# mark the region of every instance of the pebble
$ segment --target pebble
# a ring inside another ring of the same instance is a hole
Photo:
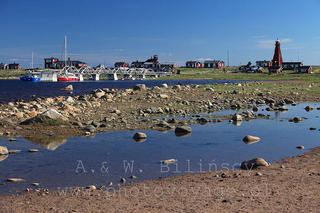
[[[10,182],[16,183],[20,182],[24,182],[25,180],[21,178],[8,178],[7,181]]]
[[[97,189],[95,185],[89,185],[91,186],[87,186],[86,189],[92,190],[96,190]]]
[[[305,148],[305,147],[301,145],[302,146],[298,146],[295,148],[302,150],[306,149]]]

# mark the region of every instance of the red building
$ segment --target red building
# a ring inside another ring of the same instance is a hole
[[[272,61],[271,67],[269,68],[269,72],[272,73],[277,73],[282,72],[283,68],[283,61],[281,49],[281,45],[279,40],[277,40],[275,44],[275,48],[274,55]]]

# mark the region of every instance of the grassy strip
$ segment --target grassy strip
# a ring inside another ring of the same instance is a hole
[[[294,72],[286,72],[279,74],[269,74],[265,69],[263,73],[244,73],[236,72],[237,68],[228,68],[224,70],[214,69],[199,69],[179,68],[180,74],[170,76],[161,78],[160,79],[168,80],[173,79],[171,80],[188,79],[202,79],[225,80],[265,80],[288,81],[301,81],[316,82],[320,82],[320,68],[315,68],[313,74],[298,74]]]

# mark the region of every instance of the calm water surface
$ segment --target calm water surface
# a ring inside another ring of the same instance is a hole
[[[179,84],[183,85],[190,84],[214,84],[235,83],[243,81],[221,80],[156,80],[152,80],[120,81],[97,81],[71,82],[25,82],[18,80],[0,80],[0,103],[12,101],[19,99],[30,99],[30,97],[34,95],[38,97],[47,97],[62,96],[71,95],[62,90],[62,89],[71,84],[74,88],[73,95],[80,95],[88,93],[95,89],[102,88],[131,88],[137,84],[145,84],[150,87],[158,86],[166,82],[169,85],[175,85]]]
[[[319,117],[320,111],[305,112],[304,107],[308,104],[301,104],[283,113],[268,112],[273,118],[266,120],[254,120],[247,122],[243,122],[241,126],[236,126],[228,122],[218,123],[213,123],[206,125],[192,125],[193,131],[192,136],[176,137],[173,131],[163,133],[155,131],[146,131],[148,138],[144,143],[138,143],[132,140],[133,131],[125,131],[99,134],[95,137],[77,137],[48,142],[40,146],[38,141],[33,142],[20,138],[15,142],[10,142],[5,138],[0,138],[0,145],[6,146],[10,149],[21,149],[21,153],[12,155],[0,162],[0,179],[3,185],[0,185],[0,193],[11,193],[30,187],[30,183],[39,182],[41,187],[46,187],[54,189],[58,187],[75,186],[100,185],[107,184],[111,181],[115,184],[119,183],[120,178],[124,177],[130,182],[129,176],[134,175],[138,177],[137,181],[147,179],[153,179],[175,175],[192,171],[197,172],[201,170],[208,171],[209,165],[226,166],[230,167],[239,165],[242,161],[256,157],[262,157],[271,162],[279,160],[286,157],[298,155],[304,152],[295,148],[299,145],[304,145],[307,151],[320,145],[319,137],[320,131],[309,131],[310,127],[320,128]],[[241,141],[246,134],[257,135],[262,138],[261,142],[247,146]],[[178,159],[178,171],[175,164],[170,166],[170,171],[166,168],[161,168],[160,161],[167,159]],[[28,182],[16,184],[4,182],[9,177],[25,178]],[[301,123],[289,123],[287,120],[295,116],[309,118]],[[125,172],[124,162],[133,162],[133,170]],[[39,153],[29,153],[28,148],[39,148]],[[320,105],[316,103],[310,103],[315,107]],[[81,168],[76,172],[77,167]],[[87,171],[84,174],[83,168]]]

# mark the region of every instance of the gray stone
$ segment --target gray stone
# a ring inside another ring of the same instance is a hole
[[[244,137],[243,140],[246,144],[251,144],[259,142],[259,141],[262,139],[256,136],[255,136],[248,135]]]
[[[270,165],[267,161],[262,158],[256,158],[254,159],[242,162],[241,165],[241,169],[246,170],[255,169],[261,167],[268,167]]]
[[[134,134],[133,139],[137,140],[146,139],[147,137],[147,135],[146,134],[141,132],[138,132]]]
[[[176,126],[175,133],[178,134],[187,134],[192,132],[192,128],[188,126],[178,126],[177,128]]]

